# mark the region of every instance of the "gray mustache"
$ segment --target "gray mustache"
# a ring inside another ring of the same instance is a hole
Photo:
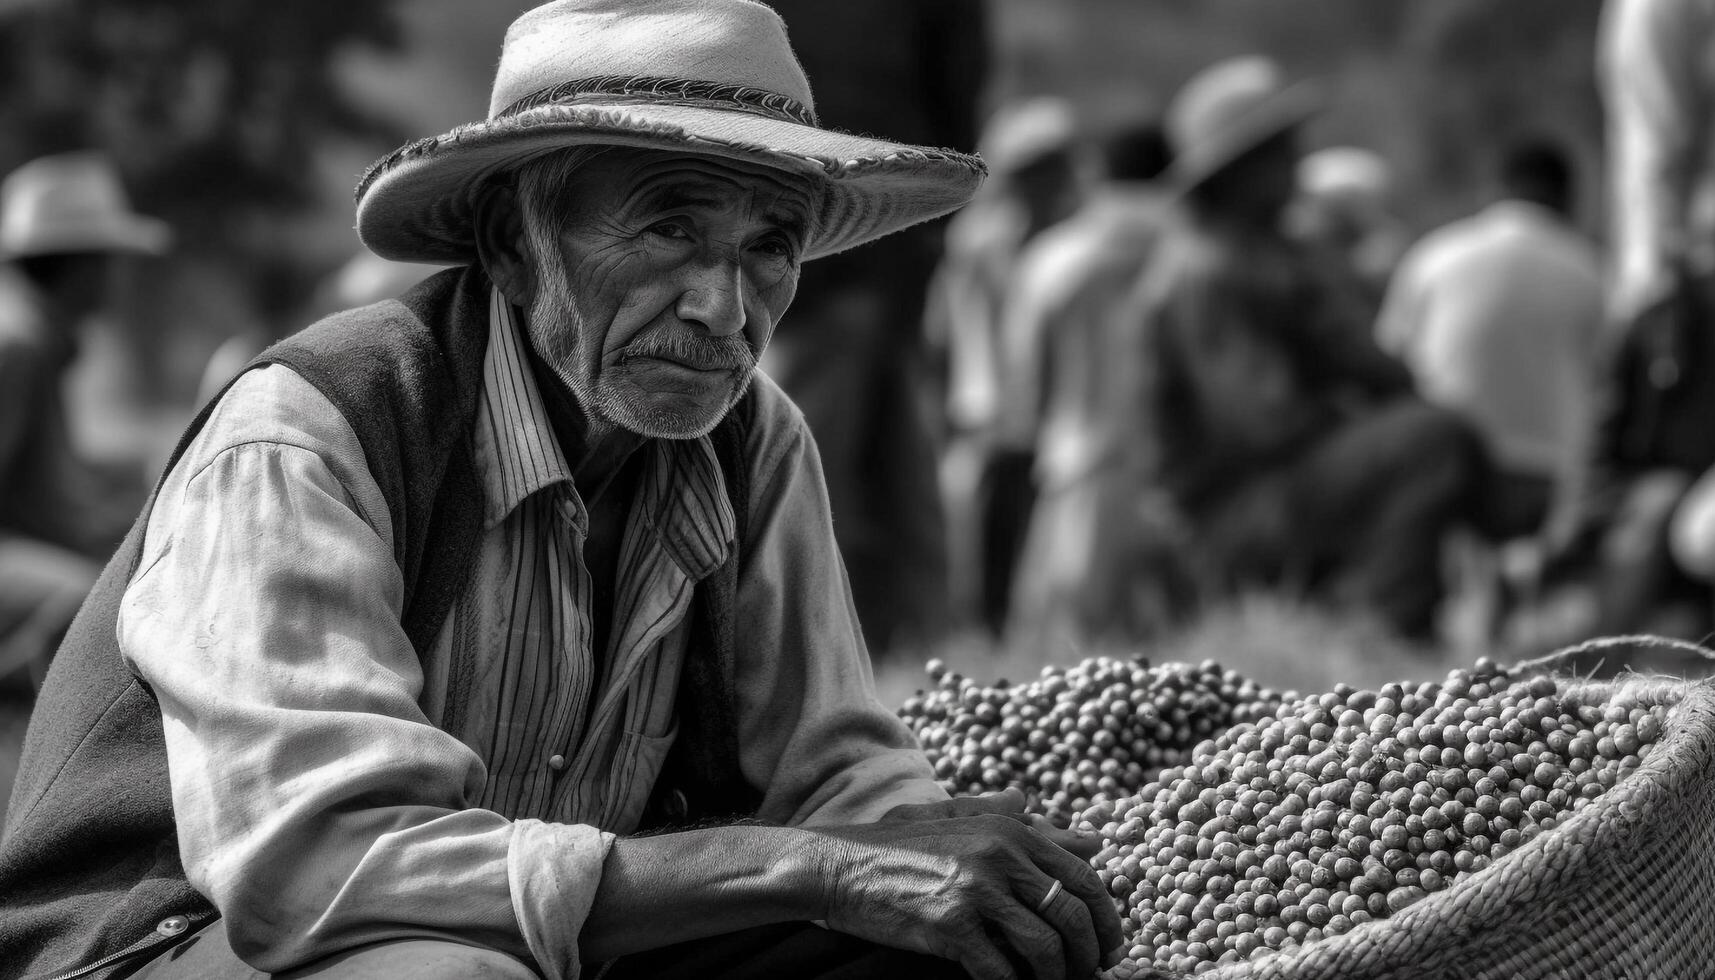
[[[755,367],[756,357],[747,342],[739,336],[713,337],[666,331],[653,331],[623,349],[621,362],[640,357],[661,358],[675,361],[705,370],[749,370]]]

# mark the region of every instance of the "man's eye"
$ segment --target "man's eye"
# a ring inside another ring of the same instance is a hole
[[[663,222],[652,226],[648,229],[648,233],[675,240],[687,240],[691,237],[688,230],[682,225],[676,222]]]
[[[754,247],[763,253],[772,257],[789,260],[794,259],[796,255],[796,249],[785,237],[771,236],[759,240]]]

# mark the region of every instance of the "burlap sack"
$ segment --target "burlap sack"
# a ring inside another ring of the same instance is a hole
[[[1667,676],[1632,674],[1599,681],[1563,674],[1569,664],[1587,668],[1594,660],[1658,662],[1661,656],[1708,656],[1701,648],[1665,640],[1629,637],[1592,642],[1521,666],[1563,673],[1562,691],[1576,691],[1586,703],[1603,703],[1626,684],[1673,690],[1680,696],[1678,707],[1640,769],[1583,810],[1478,872],[1386,919],[1371,921],[1341,935],[1196,974],[1211,980],[1659,980],[1707,980],[1715,975],[1715,681],[1691,681]],[[1142,968],[1129,976],[1155,978],[1170,976]]]

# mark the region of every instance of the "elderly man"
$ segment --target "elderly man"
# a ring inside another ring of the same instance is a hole
[[[792,297],[799,264],[958,207],[982,175],[976,159],[820,129],[778,16],[751,0],[562,0],[525,13],[507,34],[487,121],[408,146],[374,166],[358,190],[359,236],[385,258],[463,263],[395,300],[337,315],[269,350],[205,412],[68,638],[45,691],[0,850],[0,949],[31,974],[179,976],[248,976],[248,969],[322,977],[574,977],[602,962],[606,976],[984,976],[1085,976],[1121,941],[1116,914],[1089,865],[1022,816],[1018,794],[949,802],[905,728],[876,702],[831,528],[814,446],[796,409],[752,366]]]

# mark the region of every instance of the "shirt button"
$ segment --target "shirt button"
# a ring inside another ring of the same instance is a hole
[[[156,932],[165,937],[175,937],[185,932],[189,926],[188,920],[185,916],[175,915],[163,919],[156,927]]]
[[[563,755],[555,754],[548,759],[548,766],[555,771],[562,771],[566,765],[566,761]]]

